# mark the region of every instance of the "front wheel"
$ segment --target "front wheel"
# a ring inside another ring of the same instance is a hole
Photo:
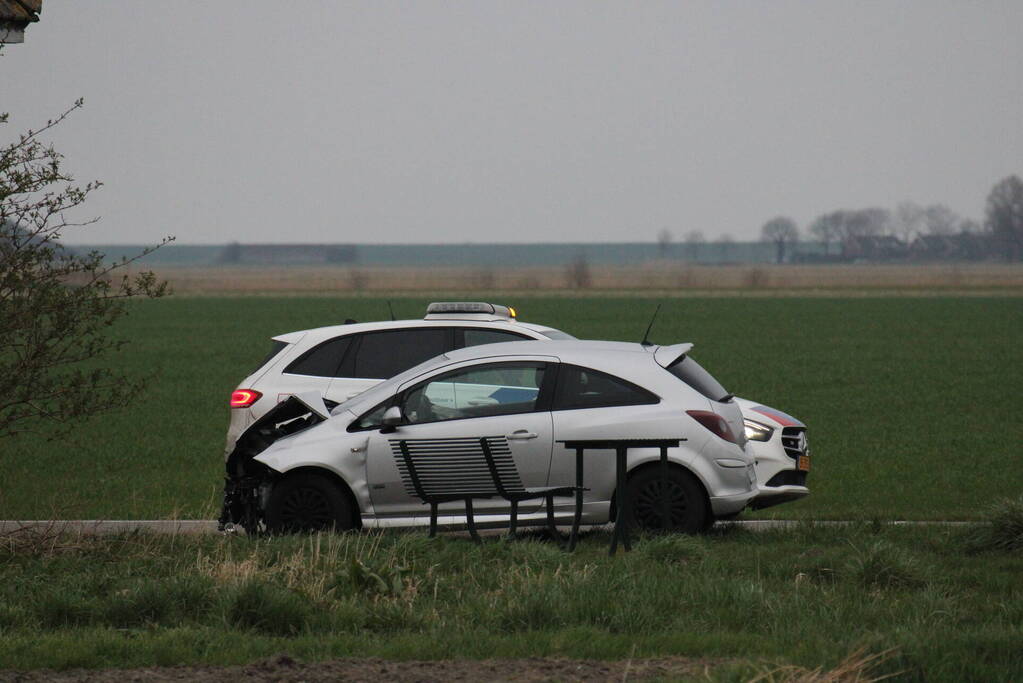
[[[266,512],[267,529],[272,533],[288,533],[322,531],[344,531],[354,527],[354,517],[352,508],[346,495],[331,481],[323,476],[310,473],[302,473],[288,478],[274,486],[271,492]]]
[[[628,484],[631,524],[644,530],[661,530],[665,529],[687,533],[699,533],[707,529],[711,519],[708,514],[708,501],[700,484],[689,474],[671,466],[666,478],[662,478],[659,467],[651,467],[641,471],[631,478]],[[663,494],[667,494],[668,524],[665,524],[663,501]]]

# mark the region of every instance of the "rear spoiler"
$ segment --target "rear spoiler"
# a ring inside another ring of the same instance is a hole
[[[661,366],[666,368],[677,362],[693,348],[693,343],[682,343],[668,346],[659,346],[654,352],[654,360]]]

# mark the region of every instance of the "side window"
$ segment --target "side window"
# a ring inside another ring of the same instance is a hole
[[[532,338],[519,334],[500,330],[473,328],[464,328],[463,332],[463,347],[469,347],[493,343],[529,340]]]
[[[320,344],[304,354],[294,361],[285,369],[285,373],[326,377],[334,377],[340,368],[351,342],[351,336],[341,336]]]
[[[354,357],[351,373],[352,378],[387,379],[428,359],[443,353],[451,348],[448,342],[450,330],[445,328],[413,328],[402,330],[393,330],[367,333],[362,335]]]
[[[272,344],[271,348],[267,355],[262,360],[253,372],[257,371],[262,368],[272,359],[279,354],[282,350],[288,346],[288,343],[276,340],[271,340]]]
[[[577,366],[562,364],[559,374],[553,409],[560,410],[652,404],[659,403],[659,398],[650,392],[622,379],[594,370]]]
[[[373,429],[377,429],[383,426],[382,420],[385,412],[393,403],[393,398],[392,396],[363,415],[350,425],[348,429],[349,432]]]
[[[401,404],[405,420],[410,424],[489,416],[528,413],[536,410],[546,367],[544,363],[515,362],[475,366],[454,371],[422,383],[406,392]]]

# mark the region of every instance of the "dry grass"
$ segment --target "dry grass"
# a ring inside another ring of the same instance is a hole
[[[63,525],[56,521],[43,526],[22,527],[0,533],[0,553],[12,556],[20,555],[38,557],[46,557],[66,553],[80,551],[83,546],[81,534],[67,533]]]
[[[501,291],[525,293],[579,291],[601,293],[640,291],[682,295],[700,292],[779,293],[790,291],[805,293],[816,291],[947,291],[994,290],[1023,294],[1023,265],[999,264],[779,266],[766,265],[732,266],[695,266],[656,263],[633,267],[587,266],[586,277],[581,280],[575,267],[546,267],[484,270],[477,267],[396,268],[372,267],[163,267],[156,274],[170,282],[174,292],[186,294],[256,294],[260,293],[335,294],[442,291]]]
[[[361,534],[334,535],[330,534],[309,535],[301,546],[288,552],[272,552],[267,549],[273,546],[273,541],[260,541],[250,544],[219,544],[211,551],[199,549],[196,558],[196,568],[199,574],[214,580],[219,585],[235,585],[258,579],[277,581],[291,589],[299,591],[315,600],[322,601],[330,590],[330,582],[339,567],[346,566],[351,560],[372,558],[379,554],[382,534],[378,532],[369,532]],[[388,563],[401,564],[401,558],[392,548],[385,558]]]
[[[748,683],[872,683],[897,677],[901,672],[882,674],[875,672],[879,667],[897,655],[897,650],[893,648],[879,653],[868,653],[866,647],[860,647],[851,653],[832,669],[826,670],[822,667],[812,669],[796,666],[784,666],[767,669],[750,679]]]

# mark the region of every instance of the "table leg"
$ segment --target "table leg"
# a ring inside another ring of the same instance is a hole
[[[660,452],[661,490],[661,499],[662,529],[666,531],[670,529],[671,525],[671,519],[669,513],[669,489],[668,470],[667,447],[661,446]]]
[[[575,513],[571,532],[568,545],[568,552],[574,551],[576,544],[580,525],[583,497],[583,453],[584,449],[577,447],[575,456],[576,458],[576,472]]]
[[[616,451],[616,480],[617,510],[614,530],[609,555],[614,555],[617,549],[618,541],[621,540],[625,552],[631,550],[631,545],[628,532],[628,510],[629,502],[626,482],[627,448],[618,447]]]
[[[622,532],[623,543],[625,551],[631,551],[630,531],[629,527],[630,521],[630,501],[628,497],[627,480],[627,455],[628,449],[625,447],[620,447],[617,453],[617,469],[619,473],[622,489],[626,494],[623,498],[624,502],[622,518],[623,519]]]

